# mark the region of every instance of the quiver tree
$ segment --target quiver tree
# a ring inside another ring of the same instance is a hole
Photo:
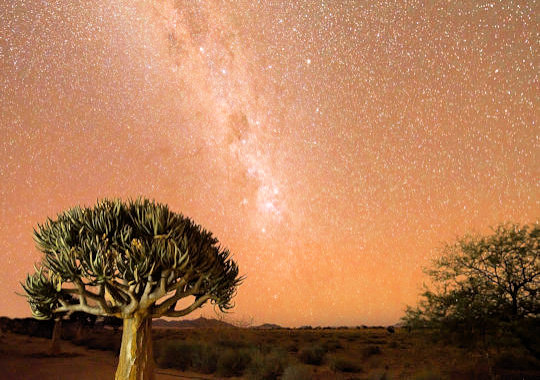
[[[35,273],[28,276],[23,286],[34,317],[40,319],[57,318],[75,312],[83,312],[98,316],[111,316],[123,319],[123,336],[116,379],[153,379],[153,365],[151,335],[151,320],[162,316],[181,317],[209,302],[224,312],[233,307],[231,301],[241,280],[237,265],[230,257],[229,251],[218,245],[218,240],[190,219],[169,210],[168,206],[152,201],[139,199],[134,201],[108,200],[99,201],[94,208],[75,207],[58,215],[56,220],[49,219],[34,230],[35,243],[44,256]]]

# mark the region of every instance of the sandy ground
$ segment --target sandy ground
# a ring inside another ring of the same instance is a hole
[[[103,380],[113,379],[118,359],[110,352],[95,350],[89,350],[62,340],[62,355],[58,357],[51,357],[46,354],[51,340],[8,333],[0,336],[0,379],[5,380]],[[156,369],[156,380],[201,379],[216,378],[192,373],[185,373],[173,370]]]

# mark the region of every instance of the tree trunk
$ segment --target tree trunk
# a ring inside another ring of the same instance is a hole
[[[56,319],[54,325],[52,335],[50,353],[52,355],[56,355],[60,354],[61,350],[61,341],[60,343],[61,336],[62,320],[60,319]]]
[[[76,322],[77,326],[75,337],[75,340],[78,341],[82,339],[83,337],[84,326],[82,320],[81,322],[80,320]]]
[[[518,307],[517,292],[512,294],[511,293],[512,301],[512,315],[515,319],[517,317],[518,313]]]
[[[115,380],[154,380],[154,373],[151,327],[151,318],[136,314],[131,318],[123,320],[123,331],[121,347],[118,366],[116,371]]]

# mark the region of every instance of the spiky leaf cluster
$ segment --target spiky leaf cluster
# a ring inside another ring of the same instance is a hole
[[[237,264],[230,258],[229,251],[219,246],[218,241],[212,234],[182,215],[171,211],[166,205],[143,199],[126,201],[104,199],[91,208],[74,207],[60,214],[55,220],[49,219],[34,230],[34,236],[38,249],[44,253],[40,269],[28,278],[23,286],[35,316],[41,318],[50,317],[57,312],[70,311],[82,311],[102,315],[128,316],[135,312],[145,311],[151,316],[182,314],[174,309],[177,301],[188,296],[195,296],[196,308],[208,300],[224,311],[232,307],[231,300],[240,281]]]

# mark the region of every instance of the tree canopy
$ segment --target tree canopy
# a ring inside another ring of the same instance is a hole
[[[46,319],[62,313],[82,311],[90,314],[126,318],[134,313],[143,311],[150,317],[168,316],[173,317],[183,316],[209,301],[225,311],[232,307],[231,301],[241,280],[236,263],[230,259],[230,252],[218,245],[218,241],[212,234],[182,215],[171,211],[166,205],[143,199],[125,202],[107,199],[98,202],[96,206],[90,208],[74,207],[58,215],[55,220],[49,219],[34,230],[34,236],[38,249],[45,255],[35,273],[27,277],[24,286],[33,314],[37,318]],[[175,310],[177,301],[188,296],[195,296],[194,302],[185,309]]]
[[[538,296],[540,281],[540,228],[538,224],[529,225],[503,224],[495,228],[492,234],[486,236],[468,235],[444,247],[441,255],[426,272],[430,276],[431,284],[425,289],[418,307],[408,307],[403,321],[410,327],[432,327],[444,330],[478,332],[484,333],[488,330],[526,321],[534,321],[537,325],[540,309],[540,302]]]

